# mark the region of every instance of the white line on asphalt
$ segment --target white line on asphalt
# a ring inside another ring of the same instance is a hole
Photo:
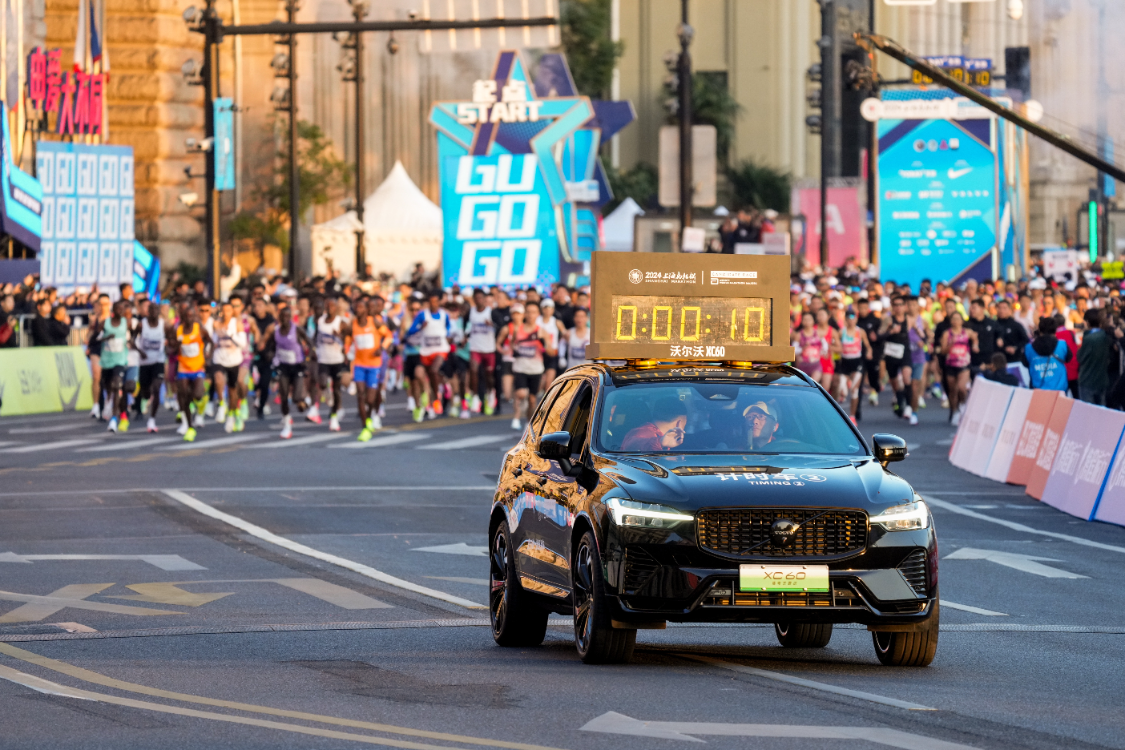
[[[401,579],[357,562],[323,552],[280,536],[235,516],[218,510],[180,490],[172,489],[164,489],[164,494],[192,509],[207,516],[231,525],[263,540],[304,555],[336,565],[381,582],[420,594],[468,608],[485,608],[484,606],[471,601]]]
[[[165,437],[161,438],[152,438],[128,440],[119,442],[115,441],[102,446],[87,448],[82,448],[76,451],[77,453],[92,452],[134,450],[139,450],[162,444],[179,441],[179,438]]]
[[[185,487],[181,491],[192,492],[246,492],[315,491],[319,492],[334,491],[447,491],[451,492],[472,491],[496,491],[496,484],[475,486],[437,486],[433,485],[407,486],[380,485],[376,486],[288,486],[266,487]],[[126,489],[96,489],[0,493],[0,497],[24,497],[47,496],[128,494],[142,492],[162,492],[163,488],[130,488]]]
[[[0,447],[4,447],[16,445],[20,445],[20,443],[16,441],[0,441]]]
[[[478,585],[489,585],[489,580],[475,578],[450,576],[425,576],[425,578],[460,583]]]
[[[502,441],[511,442],[517,438],[509,434],[504,434],[500,435],[481,435],[470,437],[439,443],[419,446],[419,450],[456,450],[489,444]]]
[[[293,439],[283,440],[277,439],[267,443],[263,443],[245,447],[249,449],[288,448],[325,442],[337,439],[346,438],[350,436],[351,432],[342,432],[338,433],[334,433],[314,435]]]
[[[860,691],[853,690],[784,674],[741,665],[705,656],[681,653],[680,656],[732,671],[761,677],[826,692],[838,694],[895,707],[911,710],[932,711],[936,709],[909,702]]]
[[[998,616],[1009,616],[1004,613],[952,602],[942,597],[939,605],[943,608],[949,608],[967,612],[978,615],[995,617]]]
[[[0,562],[17,563],[30,563],[34,561],[78,561],[91,560],[102,561],[113,560],[142,561],[166,571],[199,570],[207,569],[176,554],[122,555],[92,554],[31,554],[23,555],[11,552],[0,553]]]
[[[419,548],[413,548],[412,551],[419,552],[426,552],[470,556],[487,556],[488,552],[488,546],[470,546],[463,542],[459,543]]]
[[[366,443],[354,442],[344,443],[332,445],[327,447],[334,448],[359,449],[381,447],[406,443],[417,441],[429,437],[430,433],[424,432],[413,432],[409,433],[402,433],[374,438]]]
[[[1072,542],[1081,545],[1125,554],[1125,547],[1110,545],[1070,535],[1036,529],[1023,524],[993,517],[967,509],[956,504],[941,500],[931,495],[924,495],[926,502],[936,507],[962,515],[1004,526],[1010,529],[1026,533],[1031,533]]]
[[[6,450],[5,453],[27,453],[74,447],[100,442],[100,440],[92,439],[75,439],[69,440],[45,443],[32,444]]]
[[[161,450],[189,450],[201,448],[211,448],[222,447],[261,439],[266,435],[259,433],[258,434],[242,435],[238,435],[227,437],[210,439],[196,442],[186,442],[176,445],[164,448]]]
[[[704,742],[691,735],[792,738],[811,739],[852,739],[908,750],[973,750],[970,746],[882,727],[758,724],[744,724],[709,722],[688,722],[642,721],[612,711],[601,715],[581,727],[580,731],[608,733],[694,742]]]
[[[76,425],[72,424],[59,425],[46,427],[29,427],[12,429],[8,430],[9,434],[30,434],[49,433],[67,431],[73,431],[77,429]]]
[[[1024,572],[1050,578],[1075,579],[1088,578],[1085,576],[1044,564],[1038,561],[1051,562],[1062,562],[1055,558],[1051,558],[991,550],[962,547],[947,555],[943,560],[985,560]]]

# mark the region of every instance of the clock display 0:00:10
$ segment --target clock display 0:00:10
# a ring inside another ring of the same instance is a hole
[[[613,342],[657,343],[662,342],[678,342],[717,345],[771,345],[771,320],[772,300],[761,298],[681,297],[634,297],[615,295],[612,299],[612,313],[614,321]]]

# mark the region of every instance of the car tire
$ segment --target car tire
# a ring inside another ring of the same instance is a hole
[[[935,657],[939,634],[939,604],[935,600],[933,612],[923,628],[914,632],[872,632],[873,643],[878,659],[883,665],[890,666],[921,667],[929,665]]]
[[[781,646],[787,648],[822,648],[827,646],[832,636],[833,628],[832,623],[775,623],[775,633]]]
[[[490,546],[490,584],[489,605],[492,635],[498,645],[508,647],[523,647],[540,645],[544,640],[549,613],[537,605],[521,587],[516,573],[509,529],[506,521],[502,521],[494,531]]]
[[[588,664],[605,664],[628,663],[635,647],[636,629],[614,629],[608,612],[602,567],[593,533],[587,530],[581,537],[572,561],[572,603],[574,615],[575,645],[581,660]]]

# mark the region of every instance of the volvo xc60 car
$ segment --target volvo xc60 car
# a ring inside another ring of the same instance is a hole
[[[906,442],[894,435],[874,435],[870,446],[828,393],[796,368],[774,365],[591,364],[566,371],[546,392],[517,445],[506,454],[490,514],[490,616],[494,640],[503,647],[541,644],[550,612],[573,616],[575,646],[587,663],[628,662],[639,630],[662,628],[669,622],[772,623],[781,647],[810,648],[827,646],[836,622],[868,625],[878,660],[886,665],[925,666],[934,658],[938,637],[938,548],[932,517],[923,499],[887,466],[906,457]]]

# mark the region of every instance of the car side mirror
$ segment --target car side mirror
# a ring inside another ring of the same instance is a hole
[[[561,431],[544,435],[540,440],[537,450],[537,454],[541,459],[560,461],[570,458],[570,451],[571,436],[569,432]]]
[[[880,433],[872,436],[875,457],[885,468],[888,463],[902,461],[907,457],[907,445],[904,439],[893,434]]]

